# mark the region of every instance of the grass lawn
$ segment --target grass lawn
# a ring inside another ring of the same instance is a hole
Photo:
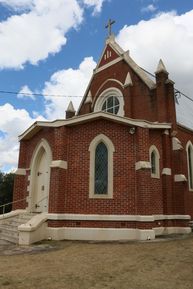
[[[9,289],[108,289],[193,289],[193,235],[183,239],[152,242],[102,243],[75,242],[65,241],[57,243],[58,249],[34,254],[24,254],[8,256],[0,255],[0,288]]]

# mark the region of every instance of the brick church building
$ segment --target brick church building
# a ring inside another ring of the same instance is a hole
[[[84,240],[126,240],[137,239],[142,240],[153,239],[158,235],[173,233],[187,233],[191,231],[189,223],[193,216],[193,131],[177,122],[176,117],[174,83],[169,77],[164,63],[160,60],[156,71],[154,80],[140,67],[134,62],[129,53],[124,51],[116,42],[114,37],[111,33],[106,41],[102,55],[93,74],[77,113],[71,102],[66,112],[66,118],[49,122],[37,121],[19,137],[20,143],[19,163],[15,178],[14,195],[14,210],[19,211],[24,210],[35,213],[30,221],[20,227],[21,243],[30,243],[44,238]]]

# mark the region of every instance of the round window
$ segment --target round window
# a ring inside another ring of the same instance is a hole
[[[110,97],[106,98],[102,106],[102,111],[108,112],[110,113],[117,114],[119,110],[120,104],[118,98],[115,96],[108,96]]]

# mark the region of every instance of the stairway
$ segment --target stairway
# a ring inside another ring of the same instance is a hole
[[[12,243],[18,244],[19,242],[19,235],[18,226],[19,226],[26,223],[36,214],[30,213],[23,213],[19,215],[14,217],[8,218],[4,220],[0,223],[0,240],[3,240],[8,241]]]
[[[189,225],[191,227],[192,233],[193,231],[193,221],[191,221],[190,220]]]

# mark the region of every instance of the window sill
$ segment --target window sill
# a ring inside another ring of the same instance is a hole
[[[151,178],[160,179],[160,176],[158,175],[151,174]]]
[[[107,195],[103,195],[101,194],[102,195],[98,194],[100,195],[95,194],[93,195],[89,195],[89,198],[92,199],[113,199],[113,196],[108,194]]]

